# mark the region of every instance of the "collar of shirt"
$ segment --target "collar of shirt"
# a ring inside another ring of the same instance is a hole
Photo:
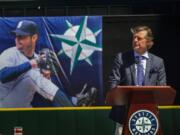
[[[147,51],[143,54],[141,55],[134,51],[134,57],[136,58],[138,56],[142,56],[146,58],[147,59],[149,59],[149,56]]]

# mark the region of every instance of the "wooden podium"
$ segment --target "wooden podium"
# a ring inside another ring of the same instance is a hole
[[[119,96],[123,95],[125,96],[127,100],[126,104],[128,105],[128,114],[126,120],[124,124],[123,135],[128,135],[135,134],[139,135],[140,134],[161,135],[163,134],[159,123],[158,109],[157,106],[160,105],[172,105],[175,98],[176,92],[172,87],[168,86],[118,86],[107,93],[106,102],[110,105],[117,105],[115,101]]]

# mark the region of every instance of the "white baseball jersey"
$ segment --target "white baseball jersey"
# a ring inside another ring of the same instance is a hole
[[[31,102],[33,98],[35,92],[37,92],[44,97],[52,101],[56,93],[59,88],[53,83],[49,80],[44,77],[43,76],[40,72],[40,71],[39,67],[35,69],[31,69],[28,71],[24,73],[12,81],[5,83],[1,83],[0,81],[0,107],[6,108],[11,107],[29,107],[31,106]],[[24,63],[29,61],[29,59],[22,54],[15,46],[4,51],[0,56],[0,70],[4,68],[5,67],[10,67],[17,66]]]

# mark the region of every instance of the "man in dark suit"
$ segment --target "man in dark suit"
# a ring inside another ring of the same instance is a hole
[[[133,35],[132,44],[133,49],[127,52],[117,54],[117,55],[114,60],[114,62],[111,73],[109,77],[109,83],[110,89],[112,89],[119,85],[130,85],[141,86],[145,85],[147,86],[154,85],[152,86],[159,85],[166,85],[166,76],[164,64],[163,59],[148,52],[148,51],[153,45],[153,36],[152,32],[150,28],[146,26],[138,26],[133,28],[132,27],[131,31]],[[121,135],[123,126],[124,119],[127,113],[126,104],[126,102],[123,97],[118,101],[117,106],[113,106],[111,111],[110,114],[110,118],[116,122],[117,122],[116,131],[115,135]]]

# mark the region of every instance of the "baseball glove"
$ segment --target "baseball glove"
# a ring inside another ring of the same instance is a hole
[[[55,53],[50,50],[51,49],[45,48],[41,50],[40,50],[38,59],[37,60],[38,66],[40,69],[40,71],[45,70],[50,70],[53,75],[56,71],[58,67],[58,59]]]

